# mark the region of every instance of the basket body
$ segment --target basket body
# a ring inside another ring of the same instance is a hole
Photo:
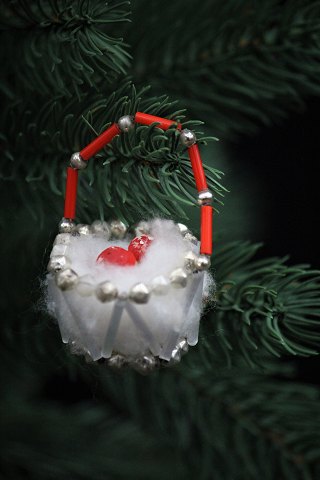
[[[188,272],[186,284],[182,286],[170,283],[170,272],[175,269],[183,269],[185,254],[191,249],[196,255],[200,245],[191,243],[182,236],[172,221],[156,220],[151,223],[151,233],[155,240],[139,266],[131,267],[100,266],[95,263],[100,250],[111,245],[127,246],[130,241],[129,237],[117,240],[93,233],[82,234],[71,234],[64,239],[67,245],[54,245],[52,253],[65,253],[69,267],[75,270],[79,278],[74,288],[63,290],[57,286],[55,273],[51,272],[47,274],[47,301],[49,309],[58,321],[63,342],[72,345],[81,353],[88,355],[95,361],[103,358],[107,359],[117,354],[132,360],[140,358],[150,354],[156,358],[169,361],[175,348],[184,339],[190,345],[196,345],[198,338],[199,322],[202,308],[204,288],[208,283],[209,273],[201,271]],[[96,287],[105,280],[112,281],[118,286],[119,294],[113,301],[101,302],[96,294]],[[143,282],[150,288],[150,297],[146,303],[140,304],[133,301],[128,294],[132,285]],[[167,278],[167,287],[165,292],[152,294],[153,278]]]

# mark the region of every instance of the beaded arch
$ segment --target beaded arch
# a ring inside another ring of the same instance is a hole
[[[180,141],[188,150],[188,154],[191,164],[198,194],[198,202],[201,208],[200,233],[200,254],[210,256],[212,253],[212,229],[213,211],[212,202],[213,196],[208,187],[199,149],[194,132],[188,129],[182,129],[181,125],[175,121],[141,112],[137,112],[134,116],[126,115],[121,117],[101,134],[79,152],[73,153],[70,160],[70,165],[67,169],[66,187],[63,222],[71,224],[75,218],[76,212],[77,185],[78,183],[78,171],[86,168],[88,164],[88,160],[95,155],[103,148],[112,141],[115,136],[127,132],[133,128],[135,124],[149,125],[156,123],[159,128],[166,130],[175,124],[180,133]]]

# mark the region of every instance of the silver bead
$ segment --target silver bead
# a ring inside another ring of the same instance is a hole
[[[66,253],[68,249],[68,246],[64,244],[58,244],[54,245],[51,252],[50,257],[57,256],[65,256]]]
[[[184,236],[188,233],[190,233],[190,231],[186,225],[179,223],[178,222],[177,226],[182,236]]]
[[[85,352],[84,354],[84,358],[87,364],[88,363],[94,363],[94,361],[89,352]]]
[[[135,232],[136,236],[146,235],[150,234],[150,226],[148,222],[142,221],[141,220],[135,229]]]
[[[97,220],[92,223],[91,228],[93,233],[98,236],[102,236],[106,239],[109,239],[110,235],[110,228],[107,222],[98,220]]]
[[[113,368],[119,369],[127,364],[127,361],[123,355],[118,354],[114,354],[108,359],[107,360],[107,365]]]
[[[111,222],[110,227],[112,236],[117,237],[115,238],[122,239],[126,234],[127,230],[126,226],[122,221],[118,220],[115,220]]]
[[[197,256],[193,251],[189,251],[184,257],[184,264],[185,268],[189,271],[193,271],[195,266],[195,263],[198,257]]]
[[[71,235],[67,233],[61,233],[57,235],[54,241],[54,244],[52,245],[69,245],[71,242]]]
[[[108,281],[99,284],[96,289],[95,292],[96,295],[99,300],[104,303],[104,302],[108,302],[112,301],[116,299],[118,295],[118,291],[117,289],[112,282]]]
[[[59,232],[62,233],[72,233],[75,229],[76,225],[74,221],[72,219],[68,219],[63,217],[59,224]]]
[[[188,277],[187,272],[182,268],[177,268],[171,273],[170,277],[170,281],[172,285],[176,288],[183,288],[187,285],[187,281]]]
[[[181,359],[181,352],[179,348],[175,348],[172,352],[170,360],[170,363],[179,363]]]
[[[72,342],[68,344],[70,349],[70,352],[75,355],[83,355],[86,353],[87,353],[83,346],[81,346],[78,342],[73,340]]]
[[[199,271],[203,271],[209,269],[211,264],[211,261],[209,256],[205,255],[200,255],[195,263],[195,269]]]
[[[65,268],[69,267],[70,263],[69,259],[67,257],[63,256],[52,256],[49,261],[48,266],[47,268],[49,272],[58,272]]]
[[[184,339],[180,341],[177,346],[179,348],[181,356],[188,352],[189,348],[189,347],[188,343],[186,339]]]
[[[148,302],[150,295],[150,291],[147,286],[143,283],[138,283],[132,287],[129,293],[129,296],[130,300],[136,303],[140,304],[144,304]]]
[[[154,278],[151,283],[151,288],[153,293],[157,295],[164,295],[168,292],[169,288],[169,283],[167,279],[163,276],[161,275]]]
[[[125,115],[121,117],[120,117],[117,123],[119,128],[122,132],[127,132],[133,128],[134,126],[134,117],[130,115]]]
[[[213,194],[208,190],[204,190],[198,193],[198,204],[201,206],[210,205],[212,204]]]
[[[59,272],[56,277],[56,283],[58,287],[62,290],[68,290],[72,288],[77,284],[79,279],[77,274],[76,273],[76,272],[71,269],[66,269]]]
[[[70,164],[74,169],[81,170],[86,168],[88,164],[88,162],[84,160],[81,156],[79,152],[74,152],[76,153],[73,153],[70,159]]]
[[[196,143],[196,136],[194,132],[188,129],[183,129],[180,134],[180,141],[184,146],[189,147]]]
[[[157,363],[155,357],[151,355],[144,355],[143,357],[135,359],[131,364],[133,368],[137,371],[142,374],[146,374],[152,371],[156,367]]]
[[[189,242],[195,245],[198,245],[198,239],[193,235],[189,232],[185,234],[184,239]]]
[[[85,236],[92,234],[90,225],[84,224],[79,224],[78,226],[77,224],[76,230],[80,235]]]

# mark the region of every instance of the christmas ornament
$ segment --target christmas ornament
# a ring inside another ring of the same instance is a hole
[[[59,225],[59,232],[54,242],[48,266],[47,283],[47,302],[49,310],[58,320],[63,342],[68,343],[73,351],[84,355],[94,361],[104,358],[109,366],[117,367],[130,366],[143,373],[147,372],[162,364],[168,365],[178,362],[189,346],[197,343],[200,316],[204,297],[208,296],[212,280],[208,272],[212,250],[212,195],[208,188],[195,134],[174,121],[140,112],[132,116],[123,116],[86,147],[72,155],[67,172],[64,215]],[[156,219],[139,222],[133,234],[120,219],[109,223],[97,220],[90,225],[75,224],[77,185],[79,171],[85,169],[89,159],[110,142],[116,135],[125,134],[137,124],[150,125],[156,122],[159,128],[166,130],[174,125],[180,132],[180,141],[187,149],[194,174],[201,214],[200,243],[185,225],[167,220]]]

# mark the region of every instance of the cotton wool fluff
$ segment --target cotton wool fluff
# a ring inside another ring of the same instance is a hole
[[[199,244],[195,245],[183,238],[173,221],[156,219],[150,222],[150,233],[154,239],[140,263],[133,266],[119,266],[108,264],[98,264],[96,260],[99,254],[110,246],[116,245],[127,249],[131,239],[111,240],[92,234],[88,235],[70,236],[70,241],[65,254],[70,262],[70,267],[79,275],[79,283],[72,289],[63,291],[57,287],[53,273],[46,275],[46,298],[48,311],[58,320],[63,342],[76,345],[94,360],[108,358],[116,352],[130,358],[137,358],[149,353],[166,360],[170,359],[172,351],[180,340],[187,339],[188,345],[195,345],[198,340],[199,323],[203,301],[213,286],[213,280],[207,272],[200,272],[189,275],[186,288],[174,288],[171,284],[166,294],[162,295],[151,294],[149,301],[145,304],[135,304],[129,300],[120,299],[110,302],[103,303],[95,296],[95,289],[100,282],[111,281],[121,293],[129,292],[131,287],[141,282],[151,287],[155,277],[162,276],[168,279],[172,271],[184,265],[184,255],[191,250],[199,254]]]

